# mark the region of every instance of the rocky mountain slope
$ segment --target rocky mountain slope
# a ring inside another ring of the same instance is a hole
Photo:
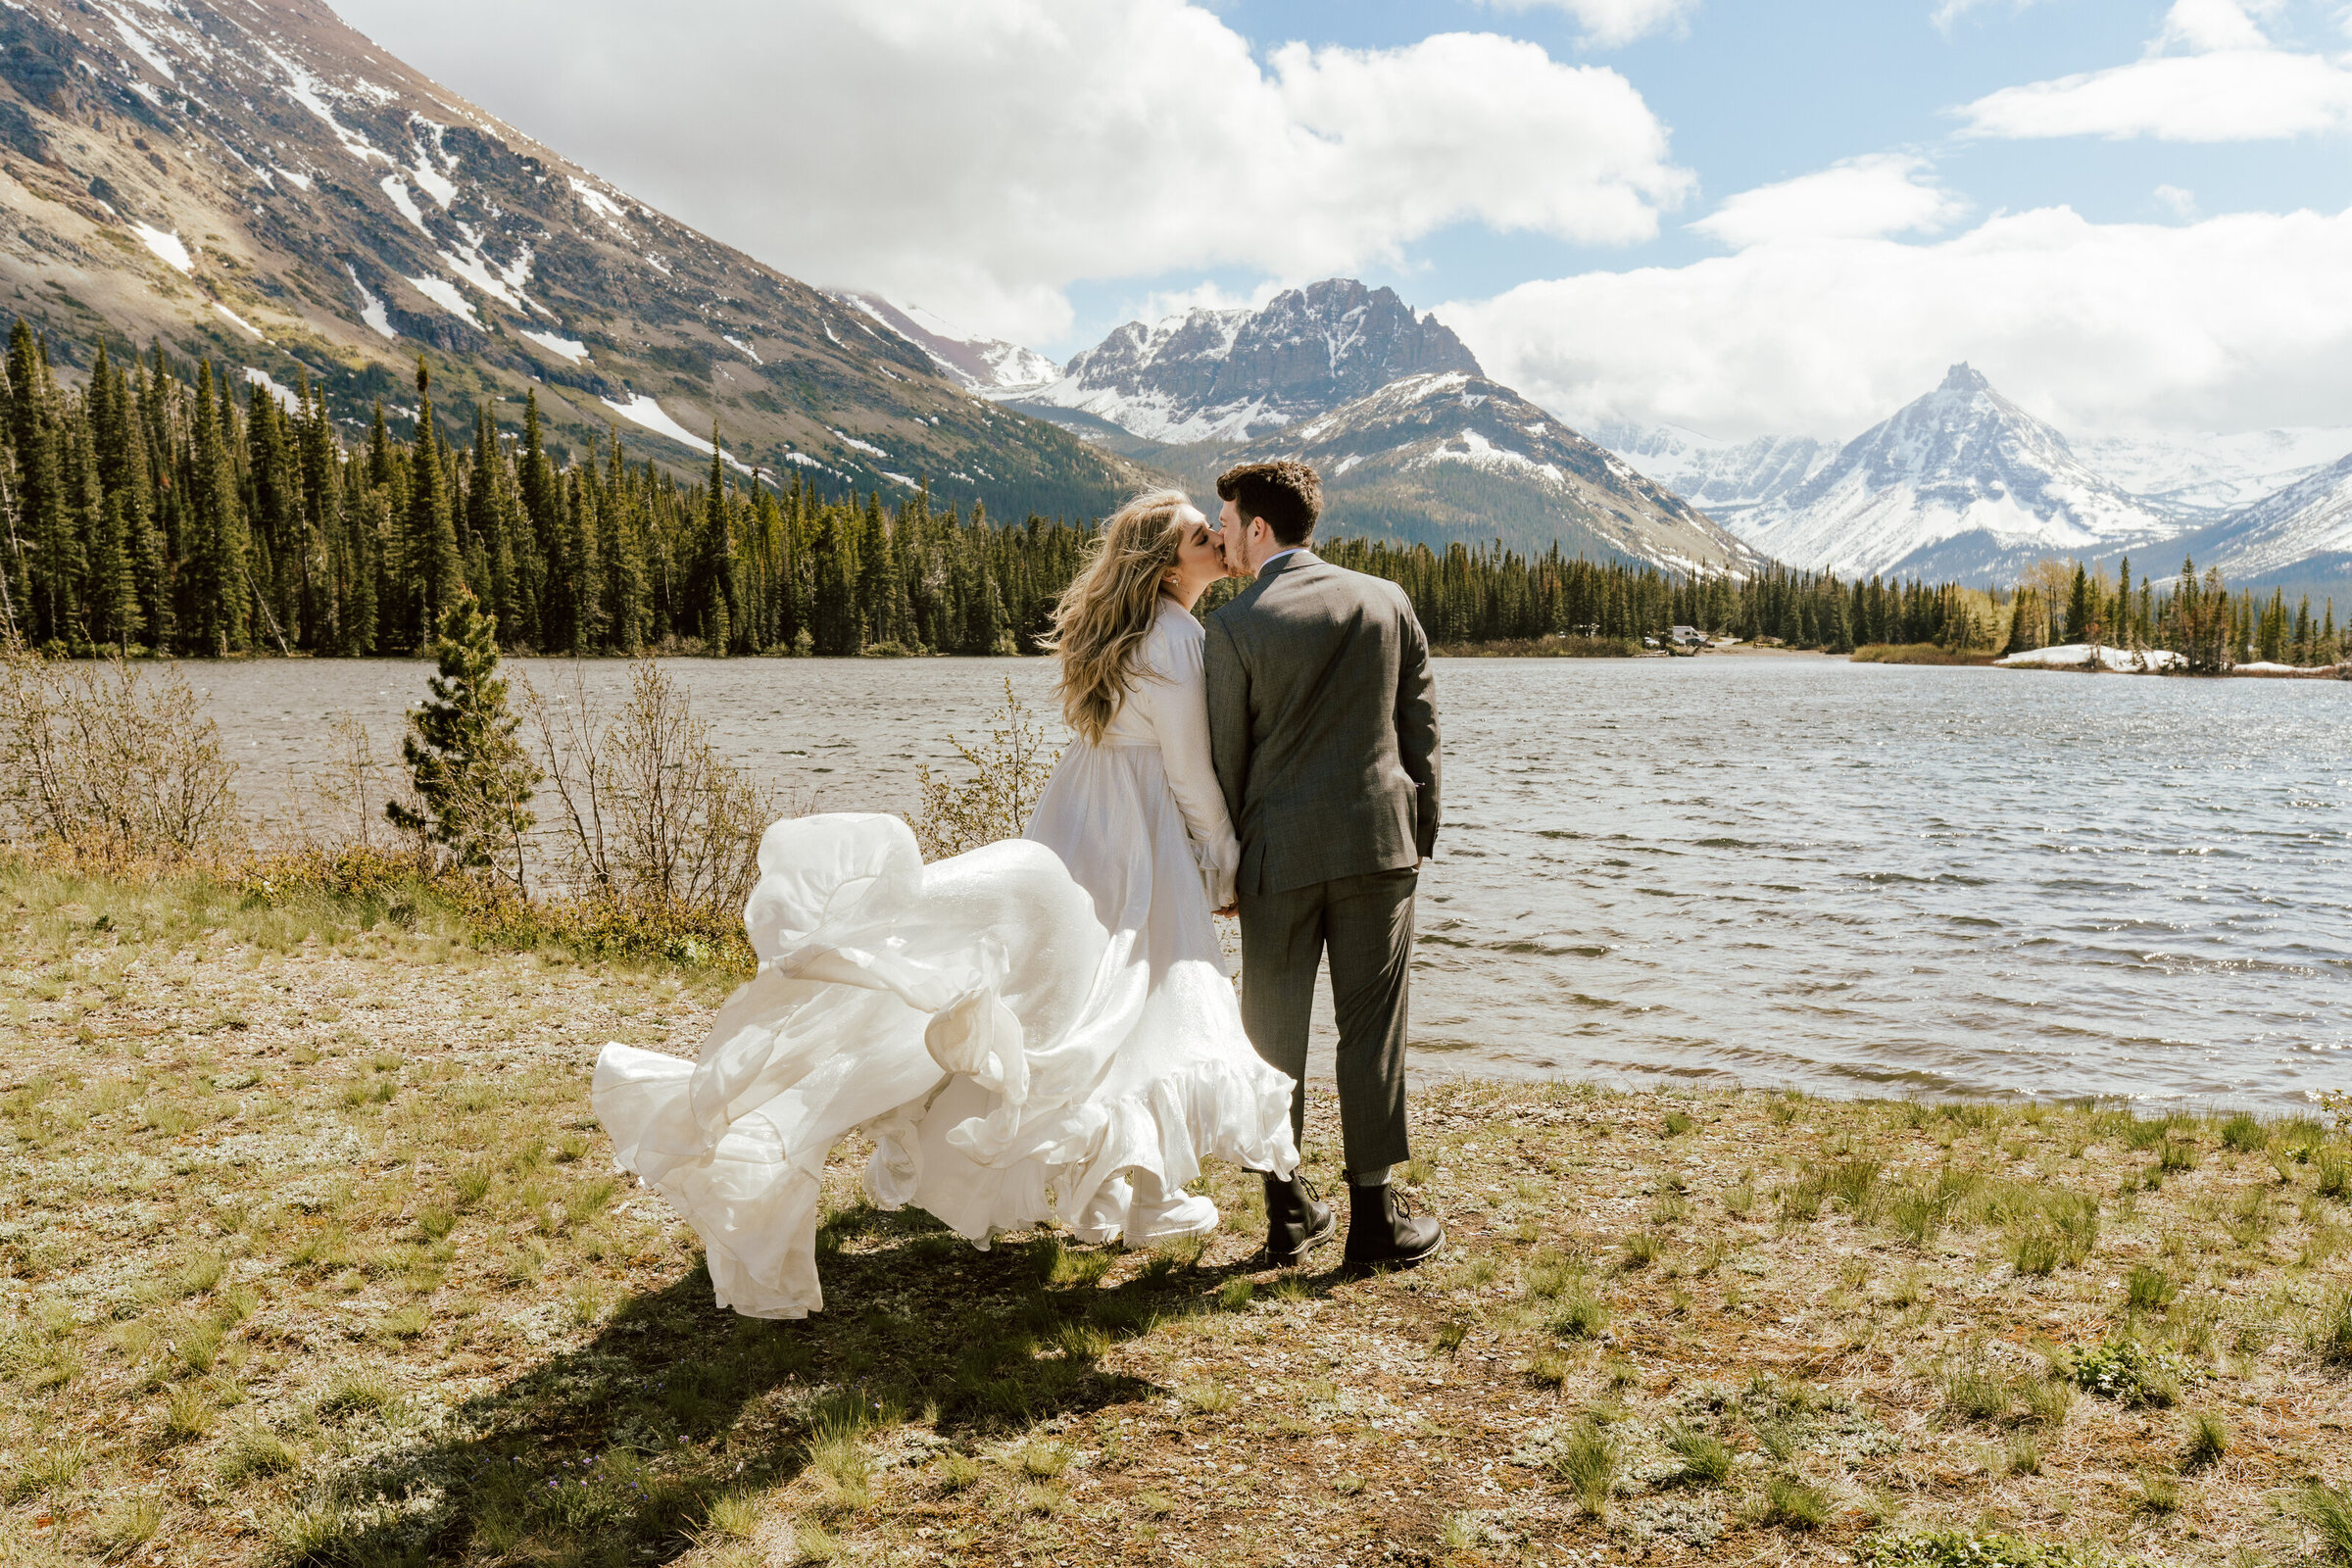
[[[1140,476],[1125,461],[977,398],[900,330],[669,220],[382,53],[316,0],[43,0],[0,15],[0,308],[45,329],[64,368],[81,363],[101,335],[218,359],[287,386],[304,370],[327,385],[337,415],[358,421],[375,397],[399,406],[420,350],[435,360],[441,408],[462,419],[470,401],[499,399],[510,423],[536,384],[556,440],[574,449],[618,425],[635,453],[699,466],[715,422],[739,466],[807,474],[827,490],[910,488],[928,478],[942,499],[983,499],[997,512],[1095,513]]]
[[[1042,414],[1058,409],[1093,416],[1149,440],[1174,444],[1241,441],[1330,411],[1405,376],[1436,372],[1484,373],[1466,347],[1435,318],[1418,316],[1389,288],[1370,289],[1353,279],[1331,279],[1280,294],[1259,310],[1196,310],[1152,326],[1131,321],[1068,363],[1059,378],[1020,403]]]
[[[2008,577],[2032,562],[2052,555],[2102,557],[2175,537],[2180,523],[2095,473],[2075,455],[2062,434],[2002,396],[1966,364],[1953,366],[1940,386],[1850,442],[1811,477],[1740,515],[1740,533],[1753,546],[1791,564],[1851,574],[1888,573],[1978,581]]]
[[[1327,522],[1332,531],[1423,542],[1440,549],[1456,540],[1475,546],[1498,539],[1509,548],[1540,553],[1556,544],[1568,555],[1647,563],[1673,569],[1747,573],[1763,564],[1759,554],[1687,503],[1507,388],[1478,375],[1456,371],[1407,376],[1315,417],[1246,443],[1192,455],[1196,485],[1202,489],[1214,470],[1237,462],[1291,456],[1313,464],[1325,478]]]
[[[2219,565],[2232,582],[2288,578],[2317,581],[2352,578],[2352,455],[2347,457],[2230,515],[2218,524],[2184,537],[2179,545],[2202,565]]]

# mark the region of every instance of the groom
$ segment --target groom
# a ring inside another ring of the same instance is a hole
[[[1403,1054],[1418,864],[1432,852],[1439,821],[1439,735],[1426,641],[1405,594],[1391,582],[1328,564],[1309,549],[1321,503],[1320,478],[1306,464],[1285,460],[1237,466],[1218,478],[1219,533],[1230,572],[1251,583],[1207,621],[1205,662],[1213,762],[1243,849],[1238,878],[1245,1027],[1261,1056],[1298,1081],[1292,1109],[1295,1136],[1303,1144],[1303,1084],[1314,981],[1327,950],[1339,1035],[1336,1066],[1349,1197],[1347,1265],[1413,1264],[1441,1247],[1445,1231],[1436,1217],[1414,1214],[1389,1176],[1408,1155]],[[1333,1214],[1298,1178],[1264,1177],[1270,1263],[1294,1267],[1337,1229]]]

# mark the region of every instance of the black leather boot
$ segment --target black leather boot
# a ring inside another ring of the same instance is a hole
[[[1411,1266],[1441,1248],[1445,1235],[1443,1224],[1435,1216],[1414,1214],[1409,1200],[1391,1183],[1373,1187],[1349,1185],[1349,1227],[1345,1249],[1345,1264],[1351,1269]]]
[[[1263,1176],[1268,1234],[1264,1254],[1268,1267],[1287,1268],[1302,1265],[1311,1250],[1329,1241],[1336,1234],[1337,1222],[1330,1205],[1321,1202],[1301,1177],[1284,1179],[1267,1172]]]

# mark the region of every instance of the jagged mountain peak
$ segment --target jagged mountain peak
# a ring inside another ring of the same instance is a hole
[[[1617,456],[1584,438],[1506,386],[1471,371],[1446,370],[1406,375],[1319,416],[1215,455],[1218,464],[1275,457],[1295,457],[1314,465],[1325,478],[1327,518],[1333,530],[1419,541],[1440,548],[1456,541],[1477,545],[1495,539],[1530,553],[1551,549],[1689,570],[1750,572],[1761,564],[1757,553]]]
[[[1060,379],[1034,395],[1038,405],[1082,412],[1152,441],[1171,443],[1242,440],[1326,412],[1406,375],[1441,372],[1483,373],[1474,355],[1437,318],[1418,314],[1388,287],[1371,288],[1356,279],[1335,278],[1281,292],[1259,308],[1197,309],[1151,325],[1131,320],[1068,363]]]
[[[1791,564],[1849,573],[1894,572],[1984,578],[2007,574],[2047,554],[2101,554],[2170,537],[2180,530],[2177,522],[2085,466],[2059,431],[2006,398],[1980,372],[1963,363],[1949,368],[1941,384],[1851,441],[1814,475],[1737,519],[1748,541]]]

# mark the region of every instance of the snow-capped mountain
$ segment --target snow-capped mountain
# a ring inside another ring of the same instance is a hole
[[[900,305],[870,292],[842,291],[834,295],[922,348],[942,373],[980,396],[1000,399],[1030,394],[1055,381],[1062,372],[1054,362],[1026,347],[970,333],[913,305]]]
[[[1327,525],[1332,531],[1426,542],[1439,549],[1456,540],[1476,545],[1494,539],[1522,551],[1544,551],[1557,543],[1565,553],[1647,563],[1671,568],[1748,573],[1761,564],[1758,554],[1684,501],[1508,389],[1472,372],[1450,371],[1407,376],[1312,418],[1212,455],[1214,465],[1291,456],[1315,465],[1325,480]]]
[[[1157,443],[1239,442],[1327,412],[1404,376],[1434,372],[1483,373],[1467,348],[1434,317],[1418,316],[1389,288],[1370,289],[1353,279],[1332,279],[1279,294],[1259,310],[1197,310],[1155,325],[1128,322],[1068,363],[1059,378],[1021,403],[1087,414]]]
[[[2080,437],[2071,442],[2077,455],[2090,467],[2152,507],[2191,523],[2208,521],[2245,508],[2327,469],[2352,451],[2352,427],[2282,428],[2220,434]]]
[[[2181,546],[2201,565],[2218,565],[2231,581],[2291,575],[2340,577],[2352,570],[2352,455],[2233,514],[2220,523],[2182,539]]]
[[[398,405],[425,349],[453,419],[493,401],[510,428],[535,386],[552,443],[576,454],[617,424],[633,452],[694,469],[708,460],[715,423],[740,466],[806,474],[822,488],[906,490],[929,478],[942,499],[982,499],[997,513],[1097,511],[1142,476],[1120,458],[973,398],[901,332],[668,218],[403,65],[312,0],[45,0],[0,13],[0,303],[47,334],[52,359],[69,377],[99,338],[218,360],[241,387],[258,374],[289,388],[307,371],[339,416],[365,420],[375,398]]]
[[[1838,443],[1807,436],[1759,436],[1743,442],[1714,438],[1672,425],[1642,426],[1626,421],[1595,426],[1587,433],[1644,474],[1707,510],[1710,515],[1737,529],[1739,516],[1804,483],[1835,459]]]
[[[1964,364],[1952,367],[1940,386],[1852,441],[1812,477],[1739,516],[1740,534],[1759,550],[1792,564],[1848,575],[1880,572],[1975,580],[2006,575],[2049,555],[2101,556],[2175,537],[2181,524],[2095,472],[2076,456],[2063,435],[1997,393],[1983,375]]]

